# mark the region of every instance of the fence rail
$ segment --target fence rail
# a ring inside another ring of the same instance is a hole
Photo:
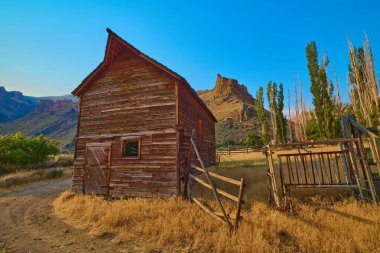
[[[237,147],[239,148],[234,147],[230,147],[227,149],[217,149],[216,152],[217,154],[222,155],[220,154],[227,155],[241,153],[249,153],[262,152],[262,149],[258,149],[250,147]]]
[[[189,164],[188,172],[187,192],[189,200],[194,202],[199,206],[206,212],[219,221],[223,223],[227,224],[230,229],[237,228],[239,220],[243,217],[240,216],[241,210],[241,205],[244,204],[243,198],[244,184],[244,179],[238,180],[226,177],[210,171],[205,167],[202,159],[200,155],[197,147],[192,137],[190,138],[192,147],[201,166],[197,166],[193,164]],[[202,203],[202,201],[196,197],[192,196],[192,182],[197,183],[202,186],[208,189],[212,190],[214,197],[218,204],[220,211],[215,211],[209,207]],[[239,192],[237,196],[229,193],[219,188],[212,179],[213,178],[217,179],[233,185],[239,187]],[[226,213],[225,209],[220,199],[221,196],[225,197],[232,201],[236,202],[236,210],[234,214],[230,214]],[[207,182],[203,179],[194,173],[190,173],[190,169],[194,169],[196,171],[204,174],[207,180]]]

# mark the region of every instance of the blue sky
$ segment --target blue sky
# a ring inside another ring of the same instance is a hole
[[[376,1],[199,1],[35,1],[0,0],[0,84],[11,90],[19,90],[28,95],[39,96],[68,94],[99,64],[103,57],[107,35],[105,30],[108,26],[126,40],[145,53],[166,65],[186,78],[194,89],[211,89],[214,85],[217,73],[237,79],[248,87],[249,91],[254,95],[260,85],[266,86],[269,81],[282,82],[286,89],[294,90],[294,81],[297,76],[302,83],[309,102],[311,101],[305,49],[308,42],[315,40],[321,54],[327,51],[331,63],[335,65],[344,99],[348,100],[347,75],[348,56],[347,35],[355,45],[362,45],[364,31],[369,35],[375,59],[375,66],[380,66],[380,3]]]

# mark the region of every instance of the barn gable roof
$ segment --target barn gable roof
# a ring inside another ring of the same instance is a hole
[[[104,69],[110,64],[116,55],[120,52],[121,48],[126,48],[130,51],[154,65],[167,74],[176,80],[188,90],[194,97],[205,110],[214,121],[217,122],[215,117],[196,92],[184,78],[177,73],[150,57],[140,51],[119,36],[109,28],[107,28],[108,36],[104,59],[81,83],[77,88],[72,91],[72,95],[79,96],[84,91],[91,85],[91,81]]]

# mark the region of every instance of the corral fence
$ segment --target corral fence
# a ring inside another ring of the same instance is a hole
[[[371,172],[364,150],[363,143],[357,138],[342,139],[286,144],[269,145],[266,154],[269,168],[268,175],[270,180],[271,198],[277,207],[286,207],[290,202],[290,190],[294,188],[344,188],[349,189],[354,196],[358,196],[360,199],[372,201],[377,204],[377,196]],[[338,148],[336,150],[326,151],[322,151],[311,149],[317,146],[322,147],[327,145]]]
[[[235,154],[262,153],[265,149],[266,148],[262,148],[260,149],[247,146],[230,146],[226,147],[222,147],[217,149],[216,152],[216,163],[218,166],[221,161],[221,156],[226,155],[230,156],[231,155]]]
[[[290,195],[291,188],[342,188],[349,189],[352,195],[366,201],[371,201],[378,204],[378,194],[380,190],[380,137],[357,122],[353,116],[344,116],[341,121],[343,139],[304,142],[283,144],[269,145],[265,153],[267,158],[270,193],[269,200],[274,202],[277,207],[283,207],[289,205]],[[364,137],[368,142],[368,148],[365,148]],[[371,165],[376,166],[377,173],[372,170]]]
[[[262,152],[262,149],[260,149],[248,146],[229,146],[227,147],[222,147],[217,149],[216,152],[217,155],[228,155],[242,153],[249,153],[258,152]]]
[[[368,129],[364,126],[358,123],[353,115],[349,115],[342,118],[341,124],[343,137],[348,138],[352,137],[357,138],[363,143],[363,137],[367,137],[369,148],[365,148],[365,154],[367,158],[369,165],[375,165],[377,169],[377,177],[380,176],[380,137]]]
[[[219,221],[228,225],[229,229],[237,228],[240,219],[242,219],[241,214],[241,207],[244,202],[243,197],[244,185],[245,187],[244,179],[237,180],[220,175],[210,171],[206,168],[200,155],[194,139],[191,136],[191,143],[192,147],[190,150],[189,159],[192,155],[192,150],[194,150],[199,165],[189,163],[188,171],[187,194],[188,199],[198,205],[206,212]],[[199,185],[207,189],[211,190],[219,208],[219,212],[214,210],[200,199],[194,195],[192,188],[197,186],[195,185]],[[229,184],[239,189],[238,195],[236,196],[218,187],[216,180],[219,180]],[[222,196],[236,203],[235,213],[227,213],[225,208],[221,200]],[[201,177],[202,173],[206,177],[206,181]]]

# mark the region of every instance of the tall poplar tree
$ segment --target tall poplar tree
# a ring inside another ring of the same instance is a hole
[[[269,105],[270,111],[270,116],[274,142],[277,143],[278,139],[278,122],[277,117],[278,111],[276,97],[277,99],[277,87],[276,83],[272,83],[271,80],[268,84],[267,89],[267,97]]]
[[[368,127],[377,126],[379,123],[379,114],[380,108],[378,85],[375,74],[374,61],[368,37],[366,34],[363,46],[356,49],[349,40],[349,57],[350,63],[348,68],[349,70],[349,77],[350,95],[352,107],[357,119]]]
[[[306,55],[308,63],[308,69],[311,83],[310,90],[313,96],[313,102],[315,114],[316,115],[318,132],[319,137],[330,138],[334,137],[333,123],[334,119],[333,114],[333,86],[332,82],[329,82],[326,70],[329,62],[327,57],[323,60],[321,65],[318,61],[318,56],[317,47],[315,41],[313,41],[307,45],[306,50]]]
[[[278,135],[278,140],[283,143],[286,141],[286,119],[283,112],[284,108],[284,92],[283,85],[281,82],[279,85],[279,89],[277,93],[277,125],[278,131],[277,129]]]
[[[269,138],[268,137],[268,127],[266,119],[265,111],[264,106],[264,94],[263,96],[264,91],[262,86],[260,86],[256,94],[256,99],[254,103],[255,108],[257,113],[258,120],[262,130],[262,138],[265,144],[266,143],[267,143]]]

